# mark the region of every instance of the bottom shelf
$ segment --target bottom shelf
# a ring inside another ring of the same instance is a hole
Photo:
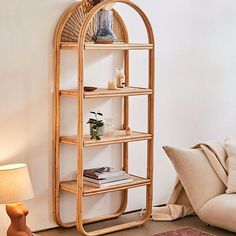
[[[143,186],[151,184],[151,180],[141,177],[133,175],[129,175],[133,178],[133,181],[125,184],[120,184],[109,187],[101,188],[92,187],[87,185],[84,185],[84,189],[83,196],[88,196],[100,194],[110,192],[122,190],[132,188]],[[71,192],[72,193],[76,193],[77,191],[77,185],[75,180],[73,181],[69,181],[61,182],[60,184],[60,188],[65,191]]]

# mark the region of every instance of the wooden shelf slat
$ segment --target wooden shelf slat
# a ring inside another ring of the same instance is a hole
[[[138,141],[151,139],[152,137],[152,135],[145,133],[133,131],[130,135],[127,135],[124,130],[116,130],[114,136],[101,136],[101,140],[91,140],[89,135],[85,135],[84,138],[84,147],[96,146],[112,144],[122,143]],[[60,142],[62,143],[69,144],[73,144],[73,145],[77,144],[77,136],[75,135],[73,136],[61,136],[60,138]]]
[[[104,44],[86,43],[85,44],[84,49],[87,50],[148,50],[153,48],[153,44],[145,43],[120,43]],[[78,43],[65,42],[61,42],[60,44],[60,48],[63,50],[74,50],[78,49]]]
[[[153,45],[152,44],[138,43],[120,43],[104,44],[86,43],[85,46],[85,50],[143,50],[152,49],[153,47]]]
[[[118,191],[126,189],[138,187],[148,185],[152,182],[148,179],[145,179],[145,178],[133,175],[129,175],[133,178],[133,181],[128,183],[122,184],[118,184],[113,186],[102,188],[90,187],[92,186],[84,185],[83,197],[84,196],[88,196],[106,193],[111,192]],[[77,184],[75,180],[73,181],[68,181],[62,182],[60,183],[60,187],[62,190],[70,192],[76,194],[77,192]]]
[[[99,88],[95,90],[90,92],[86,91],[84,93],[84,98],[95,98],[112,97],[129,96],[148,95],[152,94],[152,90],[147,88],[130,87],[126,87],[124,88],[120,88],[116,90],[109,90],[105,88]],[[66,90],[60,90],[60,94],[61,96],[76,97],[78,96],[78,92],[77,89],[70,89]]]

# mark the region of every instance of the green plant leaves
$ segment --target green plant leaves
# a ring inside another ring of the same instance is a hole
[[[87,124],[96,124],[97,120],[92,118],[90,118],[87,122]]]
[[[98,122],[96,125],[96,127],[101,127],[105,124],[102,122]]]
[[[100,120],[96,117],[98,116],[103,116],[103,114],[99,112],[90,111],[90,113],[94,115],[95,117],[96,118],[89,118],[89,121],[88,119],[87,124],[91,124],[92,125],[90,135],[90,139],[92,139],[101,140],[100,135],[101,137],[101,132],[97,129],[103,126],[104,124],[103,120]]]
[[[92,139],[101,140],[100,135],[101,137],[101,134],[99,130],[98,131],[96,126],[93,126],[91,130],[91,134],[90,139]]]

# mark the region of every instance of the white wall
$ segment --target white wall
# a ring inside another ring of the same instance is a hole
[[[161,145],[170,145],[193,146],[196,142],[208,139],[216,139],[221,141],[228,135],[236,136],[236,116],[235,95],[236,81],[235,76],[236,66],[236,2],[232,0],[181,0],[177,1],[169,0],[156,0],[142,1],[134,0],[147,14],[153,26],[156,40],[156,67],[157,71],[156,76],[155,163],[154,204],[164,203],[170,192],[174,179],[175,173],[168,160],[161,149]],[[10,1],[0,0],[0,85],[0,164],[5,164],[17,162],[26,162],[29,166],[36,197],[26,203],[30,210],[28,223],[33,230],[43,229],[55,226],[52,217],[52,75],[52,46],[53,36],[57,21],[62,13],[73,1],[54,0],[40,1],[25,0],[21,1],[15,0]],[[146,70],[145,57],[134,54],[132,58],[132,77],[142,85]],[[142,32],[142,27],[134,23],[135,16],[127,12],[123,7],[119,7],[130,28],[131,38],[135,41],[141,41],[146,37]],[[4,235],[9,221],[3,205],[0,209],[0,235]],[[107,53],[95,55],[99,58],[110,61],[114,66],[120,63],[120,55],[111,58]],[[98,74],[90,68],[97,65],[92,56],[88,54],[87,59],[88,64],[87,71],[89,77]],[[141,123],[140,112],[135,111],[135,104],[132,100],[133,112],[132,120],[134,128]],[[134,197],[128,209],[143,207],[142,198]],[[140,163],[141,155],[135,156],[132,171],[143,171]],[[106,106],[105,112],[115,104],[120,109],[120,101],[115,100],[109,104],[105,102],[98,102],[98,107]],[[140,153],[144,152],[145,145],[132,146],[132,151]],[[96,158],[90,158],[85,165],[99,165]],[[93,203],[93,211],[87,214],[97,213],[101,208]],[[108,148],[100,148],[99,155],[111,152]],[[144,104],[146,100],[138,100],[140,108]],[[120,151],[119,147],[115,147],[116,156]],[[110,208],[114,204],[110,197]],[[110,163],[112,159],[106,159],[106,163]],[[131,195],[136,194],[143,191],[138,190]],[[72,131],[74,127],[65,127]],[[108,78],[103,77],[104,84]],[[69,165],[66,159],[65,165]],[[67,218],[68,213],[64,212]]]

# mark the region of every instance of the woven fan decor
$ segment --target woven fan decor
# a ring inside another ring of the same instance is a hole
[[[81,27],[82,24],[85,18],[94,6],[92,0],[83,0],[78,6],[68,17],[62,31],[61,38],[61,42],[78,42],[78,38]],[[113,11],[113,31],[115,34],[117,38],[117,42],[123,42],[125,41],[124,30],[122,26],[122,22],[121,18],[118,13],[114,10]],[[89,25],[85,38],[86,43],[87,42],[92,42],[93,40],[93,36],[95,35],[96,31],[96,19],[95,17]]]

